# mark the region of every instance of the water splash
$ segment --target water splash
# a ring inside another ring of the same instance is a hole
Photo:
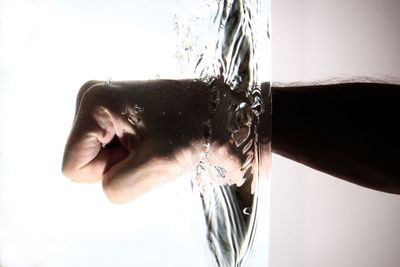
[[[256,25],[259,14],[259,1],[241,0],[214,0],[193,3],[189,1],[192,9],[183,8],[186,13],[180,16],[175,16],[175,28],[178,36],[177,57],[183,71],[194,70],[195,75],[209,85],[210,98],[209,107],[209,120],[203,122],[204,134],[207,142],[203,146],[193,183],[194,191],[198,192],[201,198],[208,231],[209,246],[214,256],[218,266],[246,266],[250,260],[252,253],[257,224],[258,194],[257,196],[258,173],[257,169],[259,156],[258,137],[259,117],[265,110],[262,96],[261,81],[258,72],[257,37],[258,33]],[[213,118],[221,101],[222,87],[226,87],[242,101],[232,101],[226,112],[228,119],[225,123],[226,129],[230,134],[230,141],[232,151],[239,151],[243,160],[240,170],[244,174],[241,180],[236,177],[227,177],[224,167],[214,164],[210,153],[213,142]],[[242,183],[233,183],[232,180],[240,180]],[[193,12],[187,17],[188,10]]]

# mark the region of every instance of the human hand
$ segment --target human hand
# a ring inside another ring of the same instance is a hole
[[[195,168],[199,162],[203,146],[206,142],[205,124],[210,118],[209,106],[210,90],[205,83],[198,81],[178,81],[158,80],[156,81],[119,82],[108,83],[95,81],[86,83],[78,94],[76,114],[71,132],[65,148],[62,172],[72,180],[79,182],[95,182],[102,181],[104,191],[111,201],[117,203],[126,202]],[[214,164],[223,167],[227,179],[226,184],[242,185],[244,172],[241,168],[246,158],[235,150],[231,137],[226,125],[228,109],[232,101],[237,101],[228,90],[222,96],[217,110],[213,116],[212,141],[209,153]]]

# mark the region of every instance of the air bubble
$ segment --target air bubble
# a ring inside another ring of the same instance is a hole
[[[263,108],[260,102],[258,102],[254,103],[251,107],[251,109],[256,116],[259,117],[262,112],[263,112]]]
[[[217,178],[221,185],[223,183],[223,179],[226,177],[225,174],[226,170],[222,167],[218,166],[214,166],[214,169],[216,173]]]
[[[245,207],[243,210],[243,214],[248,216],[251,215],[252,211],[251,207]]]
[[[142,120],[138,117],[134,116],[130,116],[129,115],[128,120],[131,124],[135,126],[136,125]]]
[[[134,112],[141,113],[144,111],[144,108],[137,105],[134,105],[134,106],[133,110],[134,108]]]
[[[111,77],[109,78],[105,81],[105,85],[108,86],[111,84]]]
[[[231,136],[235,143],[236,147],[238,147],[242,145],[248,138],[250,136],[251,130],[249,126],[245,126],[243,127],[242,127],[238,130],[234,131]]]
[[[242,127],[246,125],[251,125],[252,121],[251,113],[250,108],[248,104],[244,102],[241,102],[236,108],[234,112],[235,116],[235,122],[236,129],[240,129]]]
[[[253,143],[253,139],[250,139],[246,145],[244,147],[242,153],[245,154],[248,152],[251,147]]]
[[[247,155],[247,157],[241,168],[242,172],[243,171],[247,169],[252,165],[254,157],[254,153],[253,152],[249,152]]]

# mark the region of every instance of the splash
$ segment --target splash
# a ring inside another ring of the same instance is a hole
[[[204,213],[208,231],[209,246],[218,266],[247,266],[251,259],[257,225],[258,203],[259,157],[258,132],[260,115],[265,111],[261,81],[258,73],[259,59],[257,44],[259,34],[258,17],[260,16],[259,1],[239,0],[217,0],[215,1],[204,1],[199,5],[190,2],[192,12],[188,12],[188,8],[181,8],[187,12],[182,15],[175,17],[175,27],[178,38],[178,44],[176,57],[181,64],[182,72],[193,70],[196,77],[208,84],[210,95],[209,109],[210,119],[204,122],[204,134],[206,142],[201,149],[200,159],[193,180],[193,190],[198,193],[202,201]],[[240,170],[244,177],[228,177],[225,168],[214,163],[211,150],[214,144],[216,124],[223,124],[230,136],[229,145],[232,152],[242,159]],[[221,108],[221,102],[226,94],[227,89],[233,97],[226,109],[227,121],[219,121],[215,119],[217,110]],[[268,38],[268,32],[264,34]]]

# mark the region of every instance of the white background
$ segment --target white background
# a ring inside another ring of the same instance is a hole
[[[19,0],[1,0],[0,5],[0,126],[0,265],[8,267],[52,267],[167,266],[208,266],[207,259],[199,254],[208,247],[204,238],[204,225],[200,224],[204,218],[199,205],[199,197],[193,199],[187,177],[179,179],[125,205],[113,205],[106,199],[99,184],[94,185],[74,184],[61,174],[61,163],[64,146],[72,123],[76,95],[81,85],[89,79],[107,80],[110,76],[114,80],[169,78],[180,78],[180,68],[175,59],[176,46],[173,17],[176,6],[166,1],[145,1]]]
[[[61,175],[60,168],[63,148],[72,120],[76,92],[81,84],[89,79],[145,79],[159,77],[176,77],[178,66],[171,65],[174,47],[171,17],[174,13],[167,1],[121,1],[1,0],[0,8],[0,263],[7,267],[26,266],[193,266],[190,247],[179,238],[174,236],[175,230],[186,227],[186,221],[179,220],[181,212],[187,212],[190,205],[179,201],[179,182],[157,190],[134,202],[121,206],[111,205],[105,198],[99,185],[80,185],[72,183]],[[273,160],[270,266],[400,266],[400,197],[377,192],[347,183],[276,156]],[[337,77],[367,76],[400,78],[400,1],[380,0],[278,0],[272,2],[273,37],[272,41],[273,79],[277,81],[306,81]]]
[[[380,266],[391,267],[400,266],[400,197],[363,188],[315,171],[275,155],[272,164],[272,194],[270,267],[300,266],[315,267],[375,267]],[[400,1],[396,0],[278,0],[272,2],[272,58],[273,62],[272,75],[273,81],[315,81],[331,78],[349,78],[357,76],[366,76],[400,81]]]

